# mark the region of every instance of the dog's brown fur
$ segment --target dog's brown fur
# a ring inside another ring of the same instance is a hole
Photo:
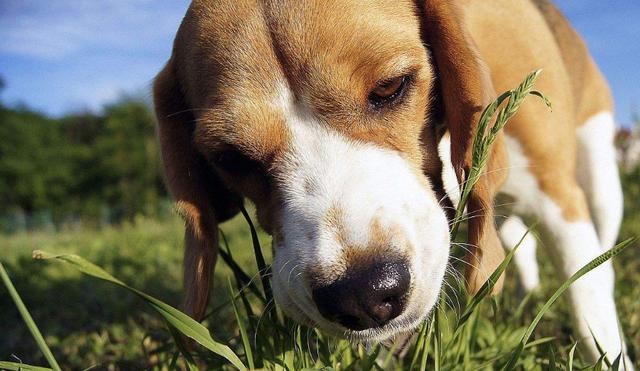
[[[333,129],[350,138],[393,149],[425,173],[437,187],[442,167],[437,152],[436,116],[445,120],[452,139],[452,163],[461,182],[470,166],[472,141],[480,113],[498,92],[514,87],[524,75],[541,66],[546,70],[537,87],[553,98],[557,108],[553,116],[538,102],[527,102],[507,131],[519,140],[533,162],[542,187],[562,208],[569,220],[589,219],[586,204],[572,175],[575,171],[575,126],[593,112],[610,107],[610,100],[590,91],[603,88],[603,80],[581,43],[575,46],[577,36],[563,18],[544,1],[530,2],[464,0],[396,1],[371,1],[365,7],[355,0],[291,1],[226,0],[216,1],[194,0],[177,34],[172,57],[156,79],[154,90],[162,152],[169,187],[186,222],[185,279],[187,311],[197,319],[204,314],[217,247],[217,224],[236,214],[240,196],[250,198],[257,206],[259,221],[268,232],[279,228],[277,189],[272,189],[270,180],[289,141],[280,113],[270,108],[269,101],[277,79],[284,77],[294,91],[303,86],[309,94],[302,96]],[[469,241],[478,248],[468,252],[467,280],[470,291],[476,291],[504,257],[493,222],[493,198],[506,174],[507,161],[501,137],[495,145],[487,176],[481,178],[470,200]],[[382,115],[372,115],[365,110],[367,96],[380,77],[398,76],[411,70],[417,74],[405,108]],[[229,147],[241,152],[252,168],[241,175],[215,171],[208,162],[217,153]],[[565,66],[578,63],[581,67],[577,76]],[[560,166],[554,158],[565,158]]]

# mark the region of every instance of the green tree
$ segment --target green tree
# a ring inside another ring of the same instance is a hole
[[[160,161],[155,133],[155,123],[153,115],[146,104],[139,100],[131,99],[125,99],[115,104],[107,107],[105,111],[103,129],[96,141],[97,162],[105,198],[112,205],[117,205],[125,218],[131,218],[137,213],[143,212],[148,214],[155,212],[160,197],[164,195],[164,191],[160,169]]]
[[[68,189],[72,182],[72,160],[73,154],[70,148],[63,145],[64,139],[59,122],[47,118],[40,114],[24,108],[12,109],[0,107],[0,164],[0,210],[9,211],[18,208],[29,214],[37,210],[52,208],[65,201]]]
[[[167,196],[163,186],[153,113],[142,99],[124,98],[105,108],[103,113],[99,115],[89,112],[78,113],[58,119],[53,119],[24,107],[6,107],[0,103],[0,217],[15,212],[22,212],[29,216],[41,211],[50,212],[55,221],[62,221],[67,216],[80,216],[88,220],[104,219],[103,210],[112,210],[111,221],[133,218],[137,214],[154,214],[158,209],[159,201]]]

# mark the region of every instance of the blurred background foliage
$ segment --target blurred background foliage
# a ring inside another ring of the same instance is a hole
[[[131,220],[137,215],[154,216],[165,211],[167,194],[162,183],[161,163],[155,136],[154,117],[148,103],[142,97],[126,96],[104,108],[101,113],[87,112],[74,113],[58,118],[51,118],[22,105],[10,107],[0,101],[0,197],[0,231],[12,233],[25,230],[74,228],[81,225],[100,226]]]

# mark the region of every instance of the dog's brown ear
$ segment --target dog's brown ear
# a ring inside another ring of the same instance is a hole
[[[464,181],[471,166],[472,156],[472,145],[479,118],[485,107],[492,102],[495,95],[488,70],[478,51],[472,38],[464,23],[463,13],[457,0],[419,0],[422,12],[422,33],[424,42],[430,50],[438,78],[440,101],[443,107],[444,119],[451,137],[451,160],[460,184]],[[476,185],[470,197],[467,210],[470,217],[469,222],[468,237],[471,248],[466,257],[467,265],[466,278],[469,291],[476,292],[504,258],[504,252],[497,236],[493,215],[493,198],[497,187],[494,183],[495,177],[482,176]],[[493,291],[501,290],[502,277]],[[500,146],[502,141],[495,144]]]
[[[202,319],[208,302],[211,276],[217,258],[218,223],[237,212],[236,198],[226,190],[223,184],[208,166],[206,161],[196,150],[193,144],[193,134],[195,122],[192,111],[187,104],[177,77],[173,57],[156,78],[154,84],[154,100],[158,126],[158,132],[167,185],[179,211],[185,221],[184,285],[186,293],[183,305],[186,312],[197,320]]]

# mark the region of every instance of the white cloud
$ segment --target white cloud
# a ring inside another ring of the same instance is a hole
[[[111,0],[107,1],[81,0],[68,1],[62,0],[3,0],[0,10],[0,52],[47,59],[61,59],[74,53],[89,50],[104,50],[139,51],[161,42],[165,42],[174,33],[187,5],[187,0],[174,1],[144,0]]]

